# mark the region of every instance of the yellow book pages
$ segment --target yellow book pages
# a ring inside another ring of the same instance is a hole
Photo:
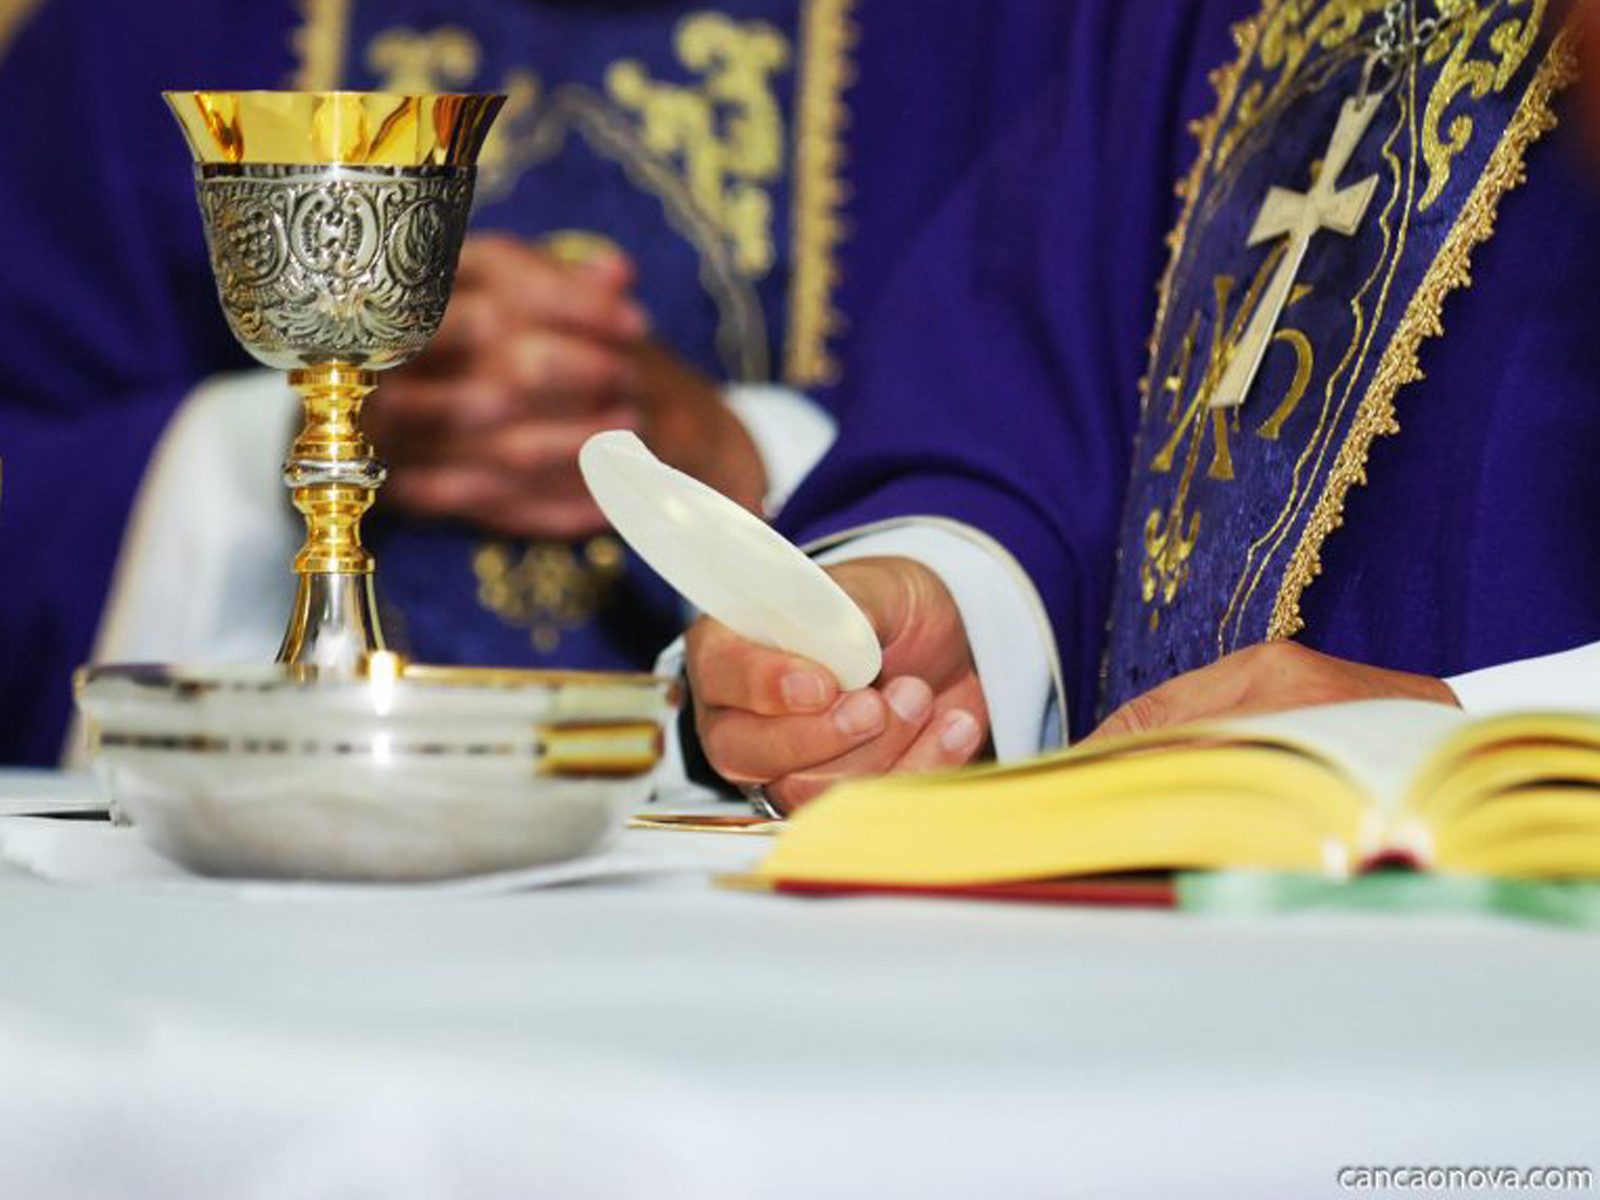
[[[924,777],[897,777],[840,787],[794,816],[759,869],[764,878],[841,882],[958,885],[1128,869],[1249,863],[1282,868],[1343,871],[1358,854],[1366,800],[1334,765],[1290,748],[1257,744],[1213,743],[1110,758],[1057,759],[1046,770],[1033,765]]]
[[[1386,849],[1398,802],[1430,750],[1468,719],[1456,709],[1408,701],[1372,701],[1193,727],[1092,745],[1015,765],[972,769],[935,776],[895,777],[841,786],[795,815],[758,871],[767,880],[955,886],[1097,872],[1176,867],[1254,866],[1344,873]]]
[[[1431,860],[1441,868],[1477,874],[1534,877],[1593,876],[1600,873],[1600,715],[1568,713],[1526,713],[1475,722],[1442,745],[1414,782],[1404,805],[1431,840]]]
[[[1465,725],[1436,748],[1410,785],[1406,807],[1419,815],[1444,818],[1482,783],[1479,770],[1525,778],[1577,768],[1580,778],[1600,785],[1600,775],[1580,765],[1584,754],[1600,754],[1600,715],[1573,713],[1522,713],[1474,721]],[[1562,756],[1579,756],[1576,767]]]
[[[1443,869],[1472,874],[1540,878],[1593,877],[1600,874],[1600,788],[1567,785],[1523,787],[1501,794],[1474,808],[1440,832],[1435,841],[1434,862]]]

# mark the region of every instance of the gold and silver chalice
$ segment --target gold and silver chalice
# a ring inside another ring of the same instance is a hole
[[[446,308],[471,206],[476,158],[503,97],[335,92],[172,92],[165,95],[193,151],[198,199],[219,294],[231,330],[258,361],[283,371],[303,401],[304,422],[284,465],[284,479],[306,524],[306,540],[294,562],[298,592],[276,664],[196,666],[92,666],[75,681],[94,757],[117,802],[164,852],[199,869],[224,873],[363,879],[420,879],[514,868],[580,853],[598,843],[646,793],[674,696],[671,683],[656,677],[415,666],[386,651],[374,601],[372,556],[362,545],[359,526],[385,475],[360,427],[360,407],[382,371],[416,356],[437,330]]]
[[[447,304],[471,206],[476,156],[504,97],[488,95],[397,95],[362,93],[190,93],[166,94],[195,158],[197,193],[219,295],[231,330],[253,357],[284,372],[304,403],[305,421],[285,464],[284,479],[307,526],[306,542],[295,561],[299,591],[278,660],[334,674],[358,674],[371,654],[384,648],[373,597],[371,556],[361,545],[359,525],[385,475],[359,425],[360,407],[382,371],[416,356],[436,332]]]

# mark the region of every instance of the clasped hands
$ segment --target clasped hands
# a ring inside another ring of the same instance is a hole
[[[469,236],[460,255],[456,286],[437,336],[415,361],[382,376],[363,420],[391,475],[382,502],[414,517],[463,520],[500,535],[571,540],[600,532],[606,524],[577,472],[577,451],[592,433],[617,428],[637,430],[657,455],[754,509],[766,483],[759,456],[713,383],[651,338],[649,317],[634,295],[635,267],[621,251],[603,250],[574,262],[508,234],[488,233]]]
[[[780,809],[793,810],[843,779],[902,771],[923,771],[960,765],[977,757],[989,743],[989,715],[959,611],[945,586],[929,568],[905,558],[874,558],[839,564],[827,570],[869,616],[883,646],[884,667],[878,684],[844,693],[830,673],[813,662],[751,643],[708,617],[695,622],[687,637],[687,663],[698,735],[712,767],[736,785],[761,785]],[[1113,712],[1090,738],[1138,732],[1193,721],[1359,699],[1408,698],[1455,704],[1455,696],[1441,680],[1352,663],[1283,640],[1252,646],[1160,685]]]

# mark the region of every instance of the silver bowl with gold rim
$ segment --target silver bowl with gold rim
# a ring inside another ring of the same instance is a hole
[[[88,667],[75,680],[97,767],[115,802],[161,853],[202,873],[277,878],[416,881],[512,870],[573,857],[600,848],[646,796],[676,697],[673,681],[654,676],[417,667],[380,653],[363,679],[331,679],[288,665]]]

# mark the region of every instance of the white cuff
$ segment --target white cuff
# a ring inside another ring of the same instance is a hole
[[[912,558],[939,574],[961,614],[988,708],[996,757],[1003,762],[1026,758],[1063,743],[1067,708],[1053,633],[1043,605],[1025,571],[1000,544],[972,527],[943,518],[915,517],[854,530],[808,548],[822,563],[888,555]]]
[[[1502,664],[1446,679],[1465,710],[1477,716],[1521,709],[1563,710],[1568,709],[1600,710],[1600,643],[1592,643],[1565,652]]]
[[[836,422],[828,412],[799,392],[778,385],[740,384],[728,386],[724,392],[725,402],[753,442],[763,464],[768,484],[762,507],[769,518],[774,517],[808,473],[831,447],[836,435]]]

